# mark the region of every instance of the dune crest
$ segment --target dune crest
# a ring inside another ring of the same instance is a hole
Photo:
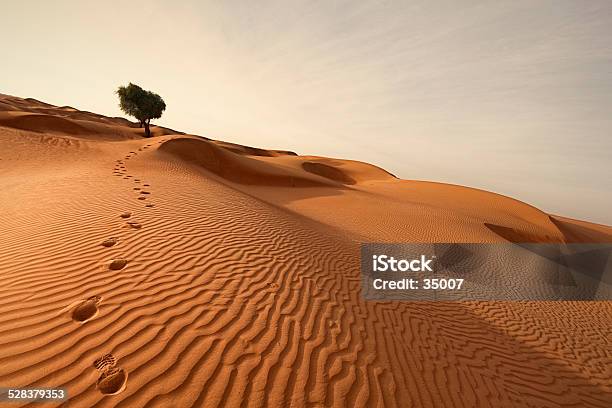
[[[249,148],[239,149],[233,144],[228,147],[227,143],[208,140],[197,137],[190,136],[171,139],[162,143],[159,148],[160,152],[169,153],[182,160],[199,166],[229,181],[246,185],[289,187],[320,187],[324,186],[337,187],[354,184],[358,181],[351,176],[351,168],[356,169],[360,181],[369,181],[370,179],[393,178],[390,174],[374,166],[364,163],[337,160],[324,158],[303,157],[290,152]]]
[[[93,139],[112,140],[116,138],[124,139],[128,138],[132,139],[141,137],[142,131],[137,124],[122,118],[116,117],[112,118],[89,112],[81,111],[69,106],[58,107],[30,98],[23,99],[11,96],[0,94],[0,127],[12,128],[36,133],[69,135],[82,138]],[[152,126],[152,134],[156,136],[175,134],[182,134],[173,130],[161,127]]]

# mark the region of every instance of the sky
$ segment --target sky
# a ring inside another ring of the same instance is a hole
[[[3,41],[0,63],[0,92],[114,116],[122,116],[113,90],[129,81],[160,94],[168,104],[165,114],[155,123],[191,133],[257,147],[293,150],[298,153],[360,160],[376,164],[405,179],[431,180],[481,188],[517,198],[552,213],[612,225],[612,1],[519,0],[511,1],[414,1],[250,0],[49,2],[0,0],[0,37]]]

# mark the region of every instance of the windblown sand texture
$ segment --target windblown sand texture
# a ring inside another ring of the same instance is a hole
[[[0,319],[0,387],[67,387],[70,407],[365,406],[413,407],[610,407],[612,403],[612,302],[483,302],[437,303],[364,301],[360,293],[359,246],[361,242],[611,242],[612,228],[554,216],[512,198],[466,187],[429,182],[400,180],[380,168],[364,163],[234,145],[153,127],[154,138],[142,139],[142,130],[125,120],[8,96],[0,96]]]

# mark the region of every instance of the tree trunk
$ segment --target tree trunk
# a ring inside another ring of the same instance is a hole
[[[145,137],[147,137],[147,138],[151,137],[150,129],[149,124],[150,126],[150,120],[146,120],[144,123],[145,129]]]

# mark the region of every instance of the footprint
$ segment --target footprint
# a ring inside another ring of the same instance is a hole
[[[135,229],[139,229],[143,226],[139,223],[134,221],[126,223],[131,227]]]
[[[328,321],[327,324],[330,329],[336,330],[340,328],[340,324],[338,322],[332,321]]]
[[[123,218],[127,218],[131,217],[131,212],[125,212],[121,214],[120,217]]]
[[[72,315],[72,319],[78,322],[83,323],[91,319],[97,315],[98,311],[98,306],[102,298],[98,296],[93,296],[88,299],[82,302],[73,309]]]
[[[115,245],[118,241],[118,239],[114,237],[112,237],[105,240],[101,243],[102,246],[107,247],[111,247]]]
[[[116,366],[116,358],[111,354],[106,354],[106,355],[94,361],[94,366],[100,373],[97,383],[97,388],[102,394],[109,395],[115,395],[125,390],[128,376],[127,371],[122,368]]]
[[[154,204],[149,203],[148,205],[147,203],[145,207],[151,208],[154,207]]]
[[[150,194],[150,192],[146,191],[141,191],[140,194]]]
[[[150,185],[148,184],[143,184],[144,187],[150,187]]]
[[[139,187],[135,187],[132,189],[136,190],[140,190],[140,188]]]
[[[109,265],[109,269],[112,270],[120,270],[124,268],[127,265],[128,261],[127,259],[123,259],[122,258],[118,259],[112,260],[110,264]]]
[[[111,354],[109,353],[95,360],[93,365],[96,369],[100,371],[104,371],[110,368],[112,368],[116,366],[116,358]]]
[[[97,382],[97,386],[99,390],[102,394],[109,395],[115,395],[120,393],[125,390],[127,381],[127,371],[121,368],[114,367],[100,374],[100,376]]]
[[[139,196],[138,199],[140,200],[144,200],[147,198],[144,196]]]

